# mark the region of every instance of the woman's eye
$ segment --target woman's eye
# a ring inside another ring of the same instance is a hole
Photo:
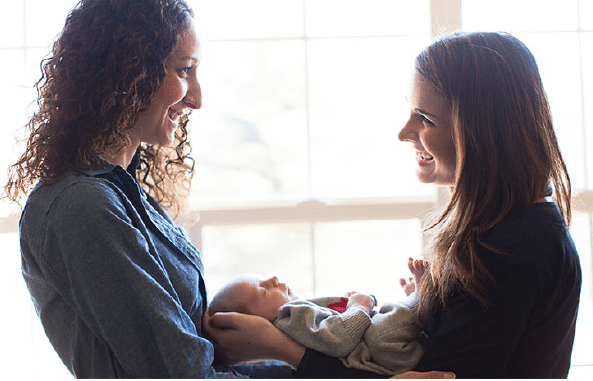
[[[185,67],[178,69],[180,76],[184,77],[188,77],[190,72],[193,67],[191,66],[187,66],[189,67]]]
[[[423,115],[422,114],[418,114],[420,117],[423,124],[428,124],[426,125],[434,126],[434,123]]]

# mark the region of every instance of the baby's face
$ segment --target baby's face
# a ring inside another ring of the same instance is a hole
[[[297,295],[293,295],[289,287],[284,283],[280,283],[275,276],[266,280],[262,280],[257,278],[247,277],[241,281],[242,293],[248,302],[249,308],[254,315],[261,316],[271,321],[277,319],[279,307],[288,302],[297,299]]]

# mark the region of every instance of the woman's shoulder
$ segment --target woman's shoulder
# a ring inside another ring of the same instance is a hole
[[[522,210],[512,212],[493,228],[485,234],[485,241],[496,247],[500,246],[510,248],[517,247],[522,248],[523,245],[528,244],[531,246],[539,246],[556,241],[563,241],[569,237],[568,229],[558,209],[554,203],[536,203]]]
[[[122,221],[127,220],[126,208],[121,199],[116,188],[107,180],[90,176],[71,173],[66,173],[50,184],[38,184],[31,193],[23,209],[20,220],[19,229],[21,236],[21,242],[26,242],[26,246],[34,248],[37,253],[47,252],[39,248],[46,244],[46,238],[50,232],[66,232],[70,239],[77,240],[87,237],[96,236],[98,229],[116,218]]]
[[[121,192],[118,191],[117,187],[107,180],[99,177],[76,173],[66,173],[52,183],[47,184],[39,183],[33,190],[29,196],[25,205],[24,212],[34,210],[38,213],[48,214],[50,211],[63,210],[69,213],[83,213],[91,209],[96,209],[98,205],[105,205],[116,202],[120,198]]]
[[[496,255],[481,255],[488,268],[506,268],[510,266],[522,269],[529,269],[530,274],[540,272],[547,275],[559,271],[569,263],[578,264],[578,255],[568,229],[561,214],[554,203],[536,203],[523,210],[510,213],[505,219],[483,236],[485,244],[499,251]],[[491,249],[482,253],[492,253]]]

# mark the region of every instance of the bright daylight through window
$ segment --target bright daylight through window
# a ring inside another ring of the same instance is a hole
[[[592,220],[593,216],[593,96],[593,0],[536,1],[532,0],[407,0],[188,0],[196,14],[203,44],[202,59],[198,73],[203,93],[203,107],[191,115],[191,139],[197,172],[180,222],[203,253],[210,296],[224,283],[239,274],[249,272],[282,278],[303,296],[340,293],[352,289],[371,292],[384,301],[400,297],[398,278],[406,275],[406,259],[423,255],[423,217],[442,206],[446,195],[416,181],[414,155],[396,136],[409,112],[406,98],[414,56],[442,30],[506,30],[525,42],[536,56],[550,101],[559,141],[573,182],[574,214],[571,231],[581,257],[583,287],[570,378],[577,378],[593,358],[588,346],[593,338]],[[14,0],[5,3],[0,18],[0,58],[2,62],[0,104],[4,120],[0,138],[0,162],[5,169],[23,148],[14,144],[15,131],[24,125],[35,107],[33,85],[40,75],[39,64],[76,0]],[[20,273],[18,238],[18,206],[0,204],[0,244],[4,249],[5,265],[0,268],[3,289],[14,290],[4,298],[13,313],[4,315],[0,326],[2,367],[6,376],[44,378],[64,379],[71,376],[50,347],[34,311]]]

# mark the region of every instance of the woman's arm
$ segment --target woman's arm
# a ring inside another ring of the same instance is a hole
[[[233,364],[251,360],[272,359],[283,361],[297,370],[293,378],[319,378],[323,376],[327,378],[341,378],[345,374],[355,375],[359,378],[384,378],[384,376],[346,367],[341,362],[338,358],[328,356],[316,351],[307,349],[294,341],[284,334],[266,319],[256,316],[231,312],[227,313],[217,313],[211,316],[206,312],[203,318],[202,327],[206,336],[215,346],[215,354],[218,360],[228,364]],[[456,377],[453,373],[440,371],[418,372],[411,371],[397,375],[391,378],[412,379],[451,379]],[[297,369],[302,364],[304,369]]]
[[[228,364],[234,364],[250,360],[272,359],[285,362],[293,368],[297,368],[305,352],[305,348],[283,333],[267,320],[258,316],[230,312],[226,313],[216,313],[210,317],[208,311],[204,314],[202,327],[206,336],[215,346],[215,355],[218,360]]]

